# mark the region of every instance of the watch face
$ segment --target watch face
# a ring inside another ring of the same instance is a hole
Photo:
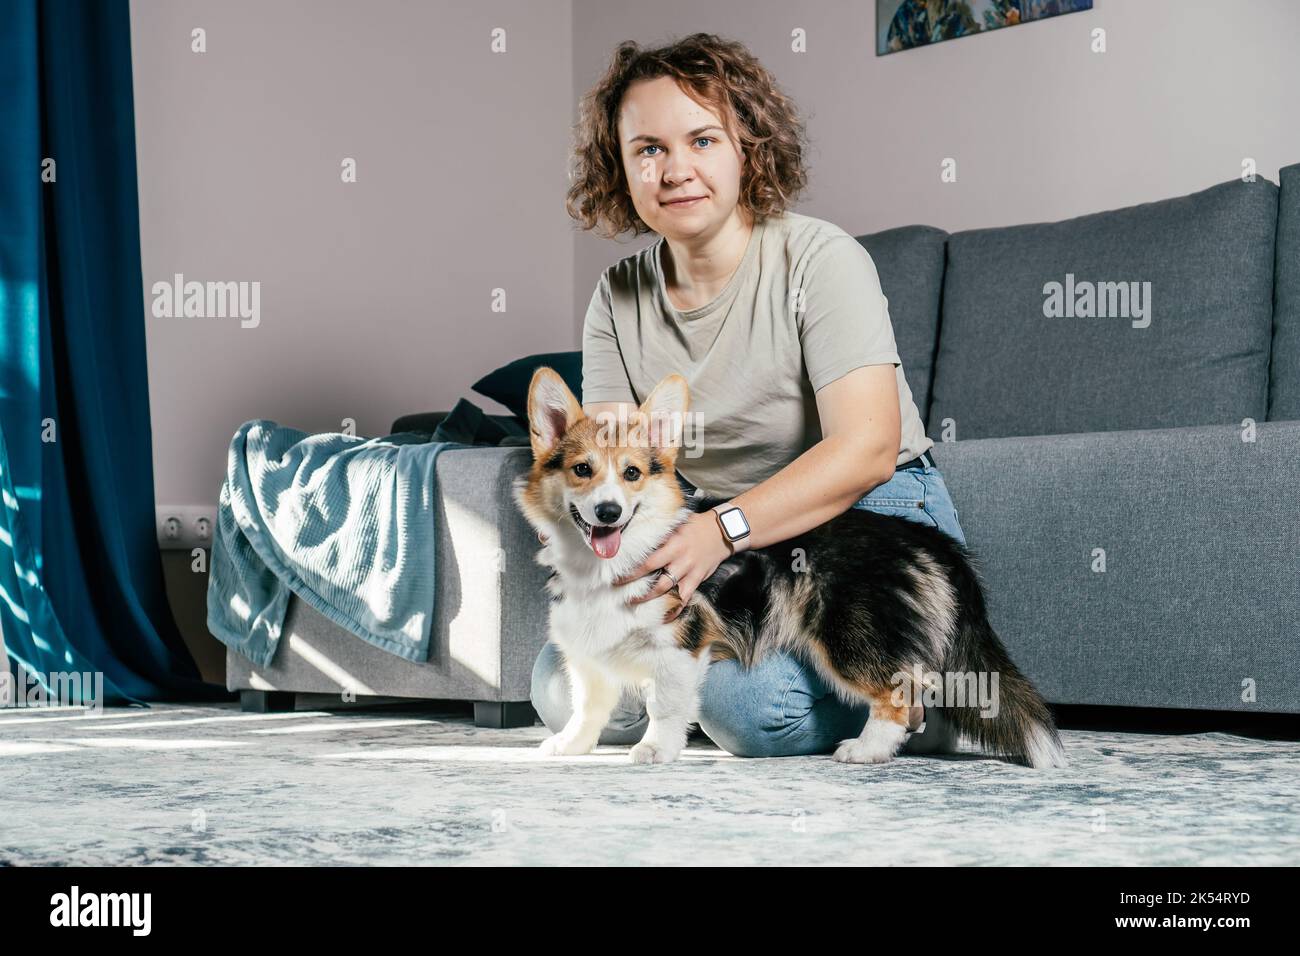
[[[741,511],[737,508],[721,513],[721,521],[729,537],[734,540],[747,534],[750,529]]]

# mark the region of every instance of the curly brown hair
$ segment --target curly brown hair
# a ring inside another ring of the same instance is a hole
[[[629,230],[636,236],[653,230],[638,215],[630,196],[618,138],[618,116],[624,94],[633,82],[666,76],[673,78],[686,94],[713,108],[740,143],[743,161],[739,202],[758,221],[783,213],[807,186],[805,159],[805,128],[791,100],[780,90],[772,74],[741,44],[707,33],[694,33],[669,45],[645,50],[632,40],[620,43],[603,78],[582,98],[574,145],[574,161],[565,205],[570,216],[603,237],[611,239]],[[604,233],[598,228],[603,221],[609,229]]]

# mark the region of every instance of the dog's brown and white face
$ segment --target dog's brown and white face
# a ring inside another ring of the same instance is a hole
[[[529,386],[528,415],[534,460],[528,476],[514,487],[516,500],[529,522],[549,538],[565,534],[584,544],[598,559],[613,560],[628,543],[654,547],[679,518],[684,499],[675,475],[675,464],[689,399],[687,381],[676,373],[663,378],[634,414],[620,424],[612,415],[590,419],[558,373],[546,366],[536,369]]]

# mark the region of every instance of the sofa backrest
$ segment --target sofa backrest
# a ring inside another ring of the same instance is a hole
[[[937,355],[927,430],[934,440],[1237,423],[1248,416],[1262,421],[1267,410],[1278,187],[1262,177],[1251,183],[1235,180],[1186,196],[1054,222],[964,231],[949,235]]]
[[[885,296],[906,381],[923,423],[926,417],[930,394],[939,319],[940,298],[943,280],[946,232],[930,226],[912,225],[856,237],[872,258]]]
[[[1268,420],[1300,420],[1300,163],[1280,169],[1280,188],[1276,239],[1274,307]]]

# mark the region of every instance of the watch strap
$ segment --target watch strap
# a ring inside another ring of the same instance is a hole
[[[723,538],[733,555],[746,550],[750,547],[750,531],[736,539],[732,539],[723,522],[722,517],[724,513],[733,510],[740,511],[743,518],[745,513],[737,506],[727,501],[711,508],[714,512]],[[745,517],[746,526],[748,527],[748,521]]]

